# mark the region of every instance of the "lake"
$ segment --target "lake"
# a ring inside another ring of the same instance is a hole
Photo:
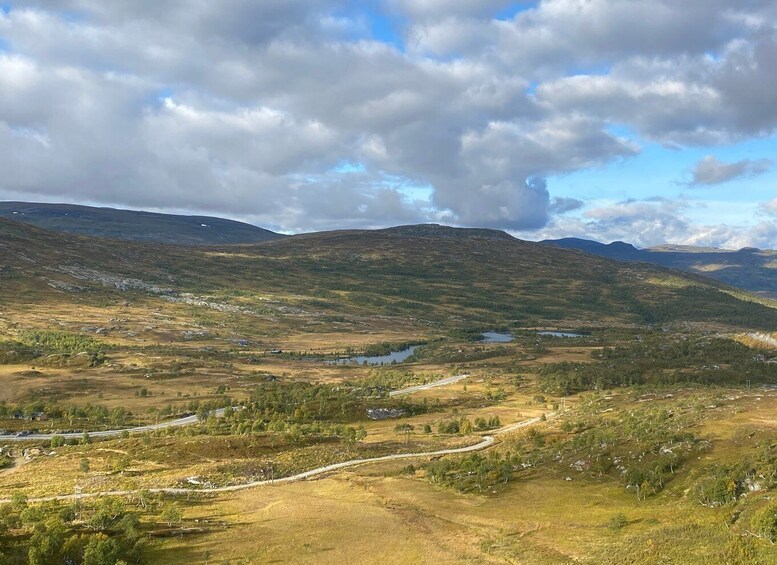
[[[484,332],[480,335],[482,335],[481,343],[505,343],[512,342],[514,339],[512,335],[508,333],[490,332]]]
[[[412,345],[403,350],[393,351],[386,355],[372,356],[359,356],[331,361],[328,363],[343,364],[357,364],[378,365],[382,365],[402,362],[412,356],[414,352],[421,345]]]
[[[586,337],[582,334],[572,332],[556,331],[541,331],[537,334],[539,335],[556,337],[565,338],[575,338]]]

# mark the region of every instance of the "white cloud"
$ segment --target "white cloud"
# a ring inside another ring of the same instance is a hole
[[[199,210],[249,218],[289,230],[433,220],[522,230],[542,228],[556,214],[567,214],[556,222],[609,225],[614,232],[631,224],[644,242],[689,233],[680,212],[633,204],[608,219],[604,210],[575,221],[576,199],[553,199],[543,179],[638,155],[638,143],[611,133],[613,124],[628,126],[640,136],[672,146],[716,144],[772,132],[777,124],[777,12],[768,0],[645,0],[544,0],[539,2],[410,0],[387,0],[379,5],[401,24],[408,50],[369,38],[370,15],[341,0],[183,1],[24,0],[12,2],[9,12],[0,11],[0,89],[0,196],[81,200],[139,207]],[[763,162],[715,163],[716,173],[700,170],[699,181],[758,171]],[[394,175],[434,189],[429,201],[415,201],[385,179]],[[362,172],[344,176],[332,171],[343,161],[360,163]],[[507,21],[494,20],[493,15],[511,7],[518,13]]]
[[[777,198],[776,198],[764,203],[760,207],[760,211],[765,214],[769,216],[777,217]]]
[[[533,234],[525,233],[520,234],[535,239],[555,239],[563,237],[576,237],[603,242],[624,241],[642,248],[660,245],[665,243],[729,249],[739,249],[745,247],[774,248],[777,241],[777,221],[768,218],[751,226],[735,226],[723,224],[707,225],[697,223],[691,220],[689,212],[694,203],[684,200],[652,199],[648,200],[632,200],[614,203],[603,203],[585,210],[582,215],[571,215],[557,216],[544,228]],[[771,202],[762,205],[762,210],[770,213],[773,207],[777,217],[777,203]]]

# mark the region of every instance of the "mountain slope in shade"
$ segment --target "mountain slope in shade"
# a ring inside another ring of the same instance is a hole
[[[746,248],[735,251],[688,246],[666,245],[641,250],[625,242],[615,242],[608,244],[577,238],[564,238],[555,240],[546,240],[541,243],[579,250],[603,257],[624,261],[638,261],[686,271],[703,275],[746,290],[777,297],[777,251]]]
[[[188,216],[63,204],[12,202],[0,202],[0,217],[29,224],[54,231],[114,239],[165,243],[191,246],[256,243],[285,237],[280,234],[242,222],[207,216]]]

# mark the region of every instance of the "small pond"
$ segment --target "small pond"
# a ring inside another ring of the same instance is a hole
[[[341,359],[327,362],[335,364],[355,364],[382,365],[402,362],[412,356],[414,352],[421,345],[412,345],[407,348],[397,351],[393,351],[386,355],[372,356],[359,356]]]
[[[481,343],[508,343],[513,341],[514,339],[512,335],[508,333],[490,332],[484,332],[480,335],[482,335]]]
[[[585,337],[585,335],[580,333],[560,331],[542,331],[538,332],[538,336],[539,335],[563,338],[576,338]]]

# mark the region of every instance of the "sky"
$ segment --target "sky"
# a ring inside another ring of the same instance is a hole
[[[527,239],[570,237],[626,241],[641,247],[670,243],[734,248],[777,248],[777,3],[772,0],[326,0],[12,0],[0,1],[0,200],[63,202],[229,217],[287,233],[421,223],[498,228]]]

